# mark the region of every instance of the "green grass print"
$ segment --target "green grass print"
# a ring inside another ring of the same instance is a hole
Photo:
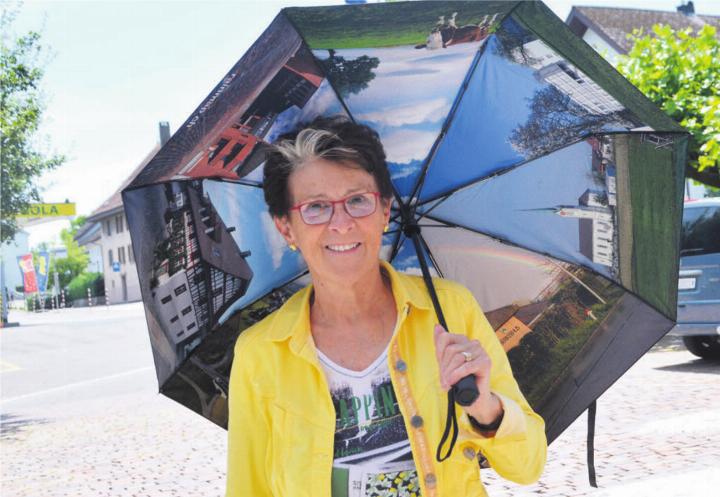
[[[514,6],[515,2],[405,2],[351,6],[338,6],[307,8],[288,8],[283,11],[290,19],[311,48],[316,49],[367,48],[423,44],[440,16],[445,16],[446,21],[454,12],[458,13],[456,23],[458,27],[469,24],[479,24],[487,15],[491,17],[497,13],[496,24]]]

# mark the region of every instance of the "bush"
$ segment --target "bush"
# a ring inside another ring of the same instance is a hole
[[[81,273],[71,280],[67,287],[66,296],[66,301],[87,298],[87,289],[90,288],[92,292],[93,297],[104,296],[104,279],[102,273]]]

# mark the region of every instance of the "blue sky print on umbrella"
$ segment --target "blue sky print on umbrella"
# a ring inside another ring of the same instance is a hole
[[[275,227],[272,219],[269,214],[260,188],[228,182],[205,180],[203,186],[217,212],[225,224],[236,228],[232,235],[240,250],[252,252],[246,259],[253,272],[253,277],[245,295],[232,305],[226,312],[221,321],[232,315],[235,310],[255,300],[273,289],[282,285],[305,269],[305,264],[298,252],[291,251],[282,237]]]
[[[626,131],[642,125],[637,118],[578,69],[571,65],[545,44],[519,26],[509,17],[490,38],[447,133],[429,167],[420,198],[426,200],[524,161],[533,159],[568,145],[593,132],[604,131]]]
[[[338,89],[350,112],[358,122],[369,125],[378,131],[386,150],[388,164],[393,181],[401,196],[408,195],[412,190],[422,165],[439,133],[481,42],[459,44],[433,50],[404,46],[384,48],[326,50],[314,50],[315,56],[325,65],[333,63],[345,64],[349,61],[360,61],[365,63],[366,81],[362,84],[344,86]]]
[[[618,263],[617,246],[615,181],[611,142],[606,138],[591,138],[519,167],[507,173],[460,190],[452,195],[433,210],[431,216],[495,236],[513,243],[560,259],[585,265],[610,278],[617,280]]]

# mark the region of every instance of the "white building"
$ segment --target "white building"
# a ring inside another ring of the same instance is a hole
[[[676,12],[639,9],[573,6],[566,22],[572,31],[610,61],[614,65],[618,55],[627,54],[632,45],[626,36],[636,29],[643,29],[647,34],[653,25],[658,23],[671,26],[675,30],[691,27],[696,31],[707,23],[720,29],[720,17],[699,15],[695,14],[693,3],[689,2],[685,5],[678,6]]]
[[[530,67],[536,69],[535,76],[539,81],[552,85],[579,105],[592,114],[601,115],[623,110],[623,106],[598,85],[584,74],[581,70],[569,63],[539,39],[524,44],[523,49]]]

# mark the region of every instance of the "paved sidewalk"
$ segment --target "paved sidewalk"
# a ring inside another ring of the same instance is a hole
[[[88,400],[79,395],[58,394],[52,410],[34,411],[21,408],[22,399],[4,406],[1,452],[2,497],[198,496],[219,497],[224,495],[226,464],[226,432],[155,392],[153,370],[134,372],[148,377],[141,382],[145,386],[137,391],[100,400]],[[720,486],[720,364],[704,363],[687,352],[664,346],[665,351],[648,353],[601,398],[598,405],[596,441],[596,461],[599,489],[589,488],[585,463],[586,418],[582,416],[550,447],[548,465],[539,483],[529,486],[514,485],[498,478],[491,470],[482,472],[491,497],[555,496],[562,497],[706,497]],[[123,376],[106,381],[127,382]],[[11,417],[13,412],[23,412],[18,418]]]
[[[655,350],[672,350],[648,353],[599,399],[596,419],[595,456],[598,490],[589,486],[586,459],[587,418],[585,413],[549,447],[545,472],[537,484],[528,486],[514,485],[503,480],[490,470],[483,475],[492,497],[558,496],[577,497],[586,496],[601,497],[704,497],[715,494],[720,487],[720,377],[720,363],[703,362],[685,351],[673,351],[672,339],[668,337]]]

